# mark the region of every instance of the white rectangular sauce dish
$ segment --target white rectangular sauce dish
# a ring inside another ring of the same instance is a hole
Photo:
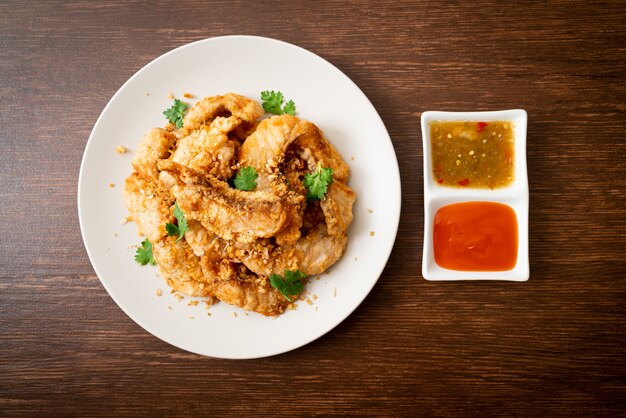
[[[422,274],[426,280],[437,281],[472,280],[492,280],[527,281],[529,277],[528,232],[528,212],[529,200],[526,155],[527,114],[523,109],[482,112],[456,112],[428,111],[423,113],[421,118],[424,164],[424,211],[425,217]],[[439,266],[435,260],[433,237],[434,221],[436,212],[445,205],[473,201],[502,203],[512,208],[517,218],[517,235],[518,239],[516,264],[512,269],[500,271],[462,271],[447,269]],[[436,121],[440,122],[455,121],[486,122],[495,121],[509,121],[513,124],[514,144],[514,177],[510,185],[501,188],[489,189],[456,188],[439,185],[433,177],[430,125]]]

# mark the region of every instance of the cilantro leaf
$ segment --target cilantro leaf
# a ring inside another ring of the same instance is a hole
[[[284,270],[284,278],[276,274],[269,275],[270,285],[275,288],[290,302],[295,302],[291,297],[296,296],[303,290],[304,286],[301,280],[307,276],[299,270],[292,271],[290,270]]]
[[[258,175],[253,167],[246,166],[241,168],[238,172],[234,180],[234,185],[236,189],[245,191],[249,191],[255,189],[257,185],[256,179],[258,178]]]
[[[264,110],[268,113],[272,113],[278,115],[282,114],[281,106],[284,100],[283,94],[279,91],[280,92],[268,91],[262,91],[261,94],[262,103]]]
[[[151,242],[146,238],[141,244],[142,246],[136,249],[135,260],[136,261],[143,266],[147,264],[156,265],[156,261],[153,257],[152,246]]]
[[[268,91],[262,91],[261,94],[261,98],[263,102],[263,107],[266,113],[272,113],[276,115],[287,114],[294,115],[296,110],[296,106],[293,100],[288,101],[284,106],[282,106],[284,99],[282,92]]]
[[[175,99],[173,105],[168,109],[163,112],[163,113],[169,121],[171,123],[175,124],[176,128],[181,128],[183,124],[184,113],[188,106],[187,104],[179,100],[180,99]]]
[[[282,110],[284,114],[296,115],[295,114],[296,110],[296,106],[292,99],[285,104],[285,105]]]
[[[184,212],[180,208],[176,201],[173,214],[177,221],[177,225],[171,223],[167,223],[165,227],[167,232],[169,236],[178,235],[177,242],[181,240],[184,236],[185,232],[189,230],[186,218]]]
[[[312,200],[318,200],[324,197],[327,192],[328,187],[333,181],[333,170],[330,168],[322,168],[319,162],[315,173],[307,173],[304,178],[303,184],[307,189],[307,199]]]

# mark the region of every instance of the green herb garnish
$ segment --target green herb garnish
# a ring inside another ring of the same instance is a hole
[[[156,261],[153,257],[152,246],[151,242],[147,238],[141,243],[141,247],[137,248],[135,255],[135,261],[142,265],[142,266],[148,264],[152,265],[156,265]]]
[[[234,180],[234,185],[236,189],[245,191],[249,191],[255,189],[257,185],[256,179],[258,178],[258,175],[253,167],[247,166],[241,168],[238,172]]]
[[[290,297],[297,296],[303,290],[304,286],[301,280],[307,276],[299,270],[292,271],[290,270],[285,270],[284,274],[285,274],[284,278],[276,274],[272,274],[269,276],[269,280],[272,287],[276,288],[290,303],[295,301]]]
[[[289,100],[285,105],[282,110],[284,114],[296,115],[295,114],[296,110],[296,106],[293,100]]]
[[[303,184],[307,189],[307,199],[312,200],[318,200],[323,198],[327,192],[329,186],[333,181],[333,170],[330,168],[322,168],[319,163],[316,170],[314,173],[307,173],[304,178]]]
[[[173,214],[177,221],[177,225],[171,223],[167,223],[165,227],[167,232],[169,236],[178,235],[177,242],[181,240],[184,236],[185,232],[189,230],[184,212],[180,208],[176,201]]]
[[[169,121],[171,123],[175,124],[176,128],[181,128],[183,124],[184,113],[188,106],[187,104],[179,100],[180,99],[175,99],[173,105],[168,109],[163,112],[163,113]]]
[[[264,110],[268,113],[272,113],[276,115],[287,114],[294,115],[296,111],[296,106],[292,99],[283,106],[284,97],[281,91],[276,92],[272,91],[262,91],[261,94],[262,103]]]

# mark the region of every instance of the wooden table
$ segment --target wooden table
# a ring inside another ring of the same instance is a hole
[[[2,2],[0,12],[1,249],[0,254],[0,415],[262,415],[325,414],[426,415],[625,415],[626,409],[626,14],[621,2],[531,2],[413,2],[380,0],[375,2],[282,2],[278,4],[223,2]],[[404,207],[394,251],[376,287],[356,312],[329,334],[296,351],[264,360],[236,361],[205,358],[171,347],[140,328],[117,307],[95,276],[82,244],[77,217],[76,196],[80,160],[90,131],[107,101],[134,72],[156,57],[180,45],[203,38],[240,33],[273,37],[299,45],[329,60],[354,80],[374,103],[389,130],[401,168]],[[531,279],[526,283],[492,282],[426,283],[420,275],[423,231],[422,152],[418,118],[424,110],[480,110],[522,108],[528,111],[528,159],[530,190],[530,243]]]

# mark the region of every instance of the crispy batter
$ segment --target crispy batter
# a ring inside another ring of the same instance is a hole
[[[251,243],[244,243],[222,239],[208,231],[197,220],[189,223],[190,229],[185,236],[196,255],[220,259],[227,258],[242,263],[253,272],[262,276],[267,276],[271,274],[283,274],[285,269],[292,270],[299,269],[307,274],[312,275],[321,273],[336,262],[344,252],[347,244],[347,235],[331,236],[327,234],[326,228],[322,223],[311,229],[293,245],[275,245],[266,240],[258,240]]]
[[[199,171],[208,173],[222,180],[227,180],[234,174],[231,168],[235,162],[235,152],[236,146],[235,142],[228,138],[228,134],[241,124],[241,120],[233,116],[228,118],[218,117],[212,122],[210,127],[204,126],[197,130],[192,132],[180,140],[176,149],[172,156],[171,160]]]
[[[233,93],[229,93],[222,96],[217,96],[207,97],[197,102],[190,110],[184,118],[183,123],[183,127],[189,130],[194,130],[223,113],[227,112],[250,124],[254,123],[257,119],[263,115],[263,108],[255,101]]]
[[[153,128],[141,140],[132,162],[134,169],[145,177],[150,178],[154,180],[158,180],[158,170],[156,165],[159,160],[168,157],[171,149],[175,143],[176,138],[172,133],[160,128]]]
[[[355,193],[346,185],[338,181],[334,181],[329,187],[326,196],[322,200],[320,205],[324,214],[327,228],[328,234],[332,236],[338,236],[345,235],[348,227],[353,219],[352,207],[356,197]]]
[[[240,266],[237,276],[226,280],[217,281],[215,284],[215,296],[219,299],[227,303],[240,307],[245,310],[254,311],[268,316],[281,314],[290,303],[277,291],[271,287],[267,279],[248,272],[244,266]]]
[[[282,274],[286,269],[293,270],[298,269],[309,275],[320,274],[338,261],[344,252],[347,244],[347,235],[329,236],[324,225],[322,224],[310,230],[293,245],[276,247],[263,246],[259,248],[241,247],[235,251],[236,256],[251,270],[259,275]]]
[[[200,260],[193,253],[188,245],[185,241],[176,241],[176,237],[170,237],[153,242],[153,256],[162,274],[166,279],[171,288],[179,292],[191,296],[208,296],[212,294],[211,277],[206,276],[200,264]]]
[[[287,210],[287,219],[283,228],[275,234],[276,243],[279,245],[290,245],[296,243],[301,236],[302,217],[304,208],[306,201],[303,196],[291,193],[287,198],[288,203]]]
[[[185,239],[197,256],[201,257],[206,255],[210,259],[214,261],[218,261],[224,258],[223,243],[224,241],[214,234],[208,231],[199,221],[193,220],[188,220],[188,230],[185,235]]]
[[[233,189],[225,182],[219,180],[209,174],[203,175],[189,168],[170,161],[163,161],[158,164],[160,169],[168,172],[178,180],[177,184],[172,188],[172,192],[179,205],[189,219],[194,219],[199,221],[210,231],[225,239],[232,239],[243,242],[250,242],[258,238],[271,237],[281,230],[288,219],[288,202],[271,193],[260,191],[253,191],[249,192]]]
[[[323,136],[322,132],[313,124],[304,120],[300,125],[301,132],[299,134],[295,145],[300,156],[308,163],[308,167],[310,171],[314,171],[319,163],[324,167],[329,167],[333,169],[333,177],[335,181],[347,183],[349,175],[349,168],[333,145],[328,142]]]
[[[300,120],[294,116],[288,115],[283,115],[272,117],[264,120],[260,123],[254,133],[249,136],[242,145],[239,152],[239,160],[241,166],[253,166],[259,175],[257,189],[260,190],[272,190],[271,183],[271,175],[275,173],[279,162],[285,153],[287,148],[297,137],[299,130]]]
[[[172,289],[186,295],[214,298],[263,315],[279,315],[292,305],[283,295],[269,284],[268,276],[298,269],[308,275],[320,274],[339,260],[347,246],[347,230],[351,222],[355,193],[346,185],[350,170],[337,151],[315,125],[290,115],[274,116],[258,122],[264,111],[257,102],[234,93],[201,99],[184,118],[183,128],[177,129],[171,124],[164,129],[153,129],[144,136],[133,161],[134,172],[125,180],[124,198],[132,218],[152,244],[154,257],[160,271]],[[333,181],[322,201],[307,201],[303,177],[317,168],[318,164],[334,169]],[[253,166],[258,174],[256,190],[250,191],[235,190],[229,184],[239,167]],[[188,228],[183,240],[167,235],[165,224],[176,222],[172,214],[175,201],[187,217]]]
[[[138,226],[140,235],[145,235],[152,243],[156,242],[167,235],[165,225],[174,219],[170,211],[171,203],[167,201],[157,187],[154,181],[145,178],[135,172],[130,175],[125,181],[123,193],[124,199],[131,217]]]
[[[278,245],[289,245],[294,243],[301,237],[300,230],[302,223],[302,213],[304,208],[306,191],[302,185],[301,181],[295,182],[289,180],[279,167],[287,148],[296,138],[295,134],[299,122],[297,118],[289,115],[271,117],[263,121],[254,133],[245,141],[240,150],[240,165],[254,167],[258,174],[257,183],[257,190],[267,190],[273,193],[286,198],[290,203],[288,210],[288,218],[283,229],[275,234]]]

